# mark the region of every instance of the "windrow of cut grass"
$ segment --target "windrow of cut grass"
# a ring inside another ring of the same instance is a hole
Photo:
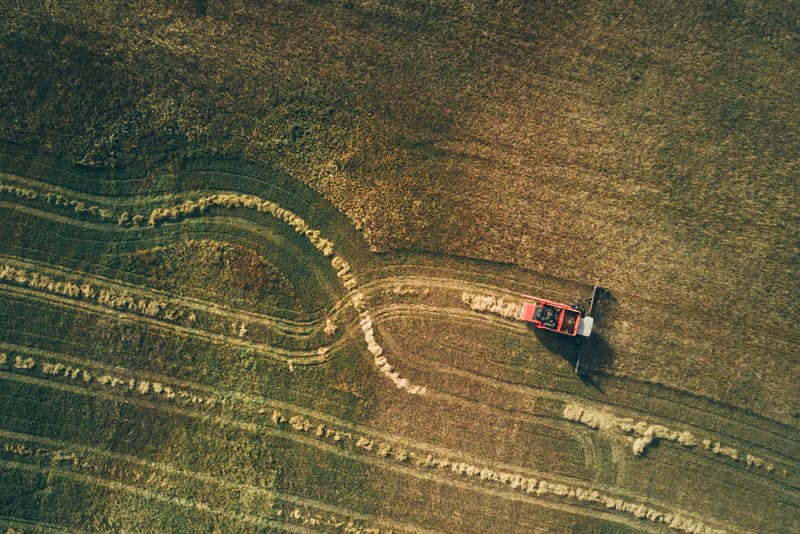
[[[242,208],[268,213],[283,221],[298,233],[306,237],[312,245],[326,257],[334,256],[334,243],[322,236],[318,230],[310,228],[304,220],[291,211],[283,208],[271,201],[252,195],[221,193],[201,197],[197,200],[188,200],[178,205],[166,208],[156,207],[149,214],[148,225],[155,226],[166,221],[174,221],[203,215],[210,208]],[[368,349],[374,358],[375,364],[385,376],[391,379],[398,388],[405,389],[414,394],[424,394],[425,390],[424,386],[410,384],[407,379],[401,378],[382,354],[383,349],[376,343],[371,318],[363,303],[363,295],[357,291],[357,282],[349,263],[338,255],[331,260],[332,265],[346,290],[351,291],[350,300],[361,319],[361,324]]]
[[[155,228],[138,228],[124,229],[111,225],[102,225],[50,213],[17,204],[0,203],[7,208],[5,215],[10,232],[9,239],[2,243],[2,253],[85,272],[90,272],[137,285],[152,285],[146,276],[130,263],[141,250],[154,247],[174,245],[185,240],[214,238],[236,245],[250,248],[270,261],[293,284],[300,309],[290,309],[268,306],[261,312],[298,322],[318,320],[329,312],[332,305],[343,296],[335,276],[326,262],[313,262],[312,248],[304,240],[261,217],[248,217],[248,213],[237,213],[235,217],[216,216]],[[211,290],[209,300],[219,300],[226,304],[225,296]],[[309,262],[295,262],[297,257],[309,257]]]
[[[345,447],[347,457],[357,457],[366,454],[370,464],[387,462],[391,465],[406,465],[401,471],[408,472],[409,468],[437,473],[434,478],[444,481],[453,477],[485,482],[528,495],[573,503],[599,504],[615,512],[664,524],[685,532],[716,532],[707,525],[682,513],[661,512],[581,486],[573,487],[557,482],[527,478],[511,472],[496,471],[486,466],[476,466],[429,454],[423,455],[413,449],[398,449],[389,444],[376,443],[373,439],[347,431],[341,431],[324,424],[320,424],[305,416],[292,416],[274,409],[271,414],[264,414],[281,436],[288,431],[290,439],[292,434],[304,435],[312,438],[298,438],[300,443],[312,444],[318,441],[331,443],[336,448]],[[242,428],[255,430],[267,421],[262,420],[261,424],[243,423]],[[190,415],[185,409],[170,408],[169,413]],[[127,404],[133,406],[145,406],[150,404],[130,399]],[[113,385],[109,382],[99,386],[113,389]],[[28,383],[28,379],[21,377],[16,382]],[[34,384],[48,385],[40,380],[34,380]],[[161,403],[173,401],[175,399],[161,399]],[[101,393],[99,398],[112,398]],[[63,391],[76,391],[73,387]]]
[[[522,303],[506,301],[502,298],[497,298],[492,295],[479,295],[463,292],[462,295],[462,301],[470,307],[474,311],[485,313],[492,313],[507,319],[519,320],[522,310]]]
[[[307,350],[318,349],[326,342],[333,340],[322,332],[323,326],[320,322],[310,328],[267,315],[237,310],[211,302],[177,296],[145,287],[63,268],[56,268],[37,262],[23,261],[18,258],[0,255],[0,282],[110,308],[115,310],[157,319],[172,324],[229,335],[280,348]]]
[[[177,336],[171,331],[161,331],[139,321],[120,320],[100,311],[76,309],[72,306],[60,308],[12,295],[4,295],[4,308],[0,316],[0,335],[11,354],[22,346],[26,353],[35,348],[39,351],[70,355],[79,360],[64,364],[74,367],[85,367],[85,354],[108,367],[99,374],[109,374],[117,366],[141,370],[146,374],[165,375],[214,387],[232,387],[252,394],[266,394],[274,398],[316,407],[334,414],[360,417],[374,406],[364,398],[372,397],[375,376],[362,368],[358,337],[348,333],[341,339],[347,344],[334,351],[328,363],[304,368],[302,372],[290,369],[285,361],[266,359],[253,350],[224,344],[211,344],[194,336]],[[158,382],[158,377],[147,380]]]
[[[701,429],[708,428],[722,439],[730,439],[751,447],[784,457],[793,465],[798,453],[791,428],[770,419],[732,407],[709,398],[690,395],[680,390],[609,374],[601,374],[603,392],[577,380],[564,354],[559,353],[557,348],[544,345],[523,324],[489,316],[479,316],[463,310],[459,295],[466,287],[477,293],[483,286],[466,281],[450,281],[442,287],[435,281],[417,282],[432,290],[424,299],[406,298],[404,304],[395,304],[391,299],[379,298],[374,306],[380,320],[398,341],[425,360],[450,363],[456,368],[471,372],[476,377],[493,377],[498,384],[510,384],[562,392],[574,399],[585,399],[630,410],[633,405],[644,418],[650,416]],[[390,287],[394,279],[389,278],[383,283],[374,282],[366,288],[369,293],[378,294],[383,286]],[[403,332],[414,332],[415,336],[407,336]],[[498,350],[498,341],[503,343],[502,350]],[[403,283],[409,283],[408,278],[402,276]],[[614,351],[614,357],[622,357]]]
[[[638,456],[643,455],[648,447],[660,441],[674,442],[684,447],[696,447],[702,444],[703,448],[717,455],[721,455],[745,464],[747,468],[763,468],[770,473],[775,472],[784,478],[788,476],[788,470],[784,467],[777,468],[774,464],[762,458],[746,453],[742,453],[734,447],[722,445],[717,441],[707,438],[702,439],[694,435],[689,430],[673,430],[659,424],[652,424],[642,420],[638,422],[629,417],[621,417],[606,409],[599,409],[595,407],[569,403],[564,406],[563,417],[568,420],[578,422],[594,429],[599,429],[625,438],[630,445],[634,455]]]

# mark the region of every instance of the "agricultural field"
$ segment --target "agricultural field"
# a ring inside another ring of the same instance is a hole
[[[783,2],[576,2],[58,1],[38,3],[0,0],[0,431],[0,532],[314,532],[373,533],[591,532],[778,533],[800,531],[800,334],[800,123],[800,10]],[[535,329],[517,318],[527,294],[570,303],[589,297],[595,284],[609,289],[596,315],[589,376],[574,374],[579,345],[570,338]]]

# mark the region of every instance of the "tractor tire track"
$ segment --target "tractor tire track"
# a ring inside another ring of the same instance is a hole
[[[0,459],[0,465],[6,470],[15,470],[33,473],[51,477],[56,476],[85,484],[104,488],[137,496],[147,500],[155,501],[210,514],[215,516],[231,518],[261,527],[276,529],[287,532],[303,533],[304,529],[251,514],[232,512],[225,509],[212,507],[202,502],[169,495],[132,485],[74,472],[54,467],[41,467],[24,463]]]
[[[264,434],[283,438],[352,460],[364,462],[372,466],[431,482],[448,485],[469,491],[477,491],[489,497],[495,497],[518,502],[522,502],[561,511],[626,525],[633,528],[642,528],[645,524],[614,514],[587,507],[565,504],[555,501],[532,498],[497,489],[473,485],[462,481],[386,462],[382,462],[366,456],[345,451],[340,448],[310,438],[252,422],[245,422],[226,417],[216,416],[168,405],[129,398],[125,398],[125,402],[149,409],[160,410],[187,417],[211,419],[219,425],[235,427],[256,434]],[[107,400],[117,399],[120,397],[103,392],[87,390],[71,385],[14,373],[0,372],[0,378],[31,385],[59,390],[67,393],[93,396]]]
[[[459,480],[412,468],[405,465],[382,461],[372,457],[343,450],[341,448],[283,430],[250,421],[244,421],[230,417],[217,416],[202,412],[169,404],[151,402],[123,396],[125,402],[151,409],[159,409],[188,417],[203,417],[212,419],[222,425],[231,425],[255,433],[259,432],[284,437],[296,442],[359,461],[363,461],[380,468],[384,467],[389,470],[428,480],[446,483],[454,483],[461,488],[469,488],[495,496],[501,497],[509,492],[481,486],[471,485]],[[94,396],[105,399],[120,398],[119,395],[112,395],[104,391],[100,391],[17,373],[0,372],[0,377],[43,387],[50,387],[70,393]],[[576,508],[587,511],[584,507],[547,500],[535,499],[513,494],[506,497],[537,504],[541,502],[548,507],[555,504],[555,509],[566,511]],[[545,475],[547,478],[574,482],[559,476]],[[602,517],[606,517],[606,512],[601,512]],[[521,472],[519,468],[514,468],[515,472]],[[598,510],[589,508],[590,513]],[[448,457],[452,457],[453,453],[449,451]],[[624,523],[629,524],[627,519],[623,518]],[[665,509],[669,506],[660,505]],[[439,449],[445,451],[449,449]]]
[[[497,317],[481,315],[459,309],[420,304],[388,305],[377,309],[375,317],[387,324],[395,320],[400,321],[428,316],[440,320],[455,318],[461,323],[469,321],[477,325],[492,324],[492,332],[500,328],[524,335],[527,331],[523,325]],[[434,365],[445,365],[461,376],[474,379],[486,384],[492,384],[516,393],[539,398],[544,398],[565,403],[580,401],[580,397],[571,392],[558,389],[537,387],[531,384],[504,380],[472,370],[455,369],[438,361],[436,355],[445,348],[440,346],[438,350],[430,350],[423,359],[417,358],[417,362],[430,362]],[[692,428],[699,433],[709,433],[730,440],[747,444],[749,448],[767,451],[771,454],[781,458],[780,462],[788,464],[795,470],[800,470],[800,460],[788,453],[741,436],[732,434],[722,429],[701,426],[687,420],[636,409],[614,403],[612,399],[604,400],[605,405],[622,408],[628,413],[637,414],[643,418],[656,418]],[[703,418],[713,417],[718,418],[723,417],[718,414],[700,410]],[[785,444],[789,450],[796,448],[794,441],[789,441]],[[684,406],[683,409],[699,410],[693,407]],[[481,368],[486,369],[485,361]],[[761,429],[770,434],[770,431]],[[629,387],[626,392],[631,392]],[[773,433],[777,437],[783,437]]]
[[[104,316],[113,316],[119,319],[136,323],[142,323],[161,331],[168,332],[187,338],[195,338],[217,345],[223,345],[255,350],[261,355],[274,360],[286,363],[291,362],[298,365],[314,365],[324,363],[329,360],[327,353],[331,350],[344,346],[346,340],[341,338],[333,344],[314,351],[302,350],[291,350],[243,340],[232,336],[209,332],[193,328],[177,325],[131,313],[116,310],[25,288],[5,284],[0,282],[0,293],[8,294],[21,299],[42,302],[65,309],[78,309],[91,313]]]

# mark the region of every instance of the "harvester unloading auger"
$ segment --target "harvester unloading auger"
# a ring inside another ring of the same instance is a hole
[[[582,339],[574,371],[579,374],[586,374],[589,367],[586,360],[586,355],[590,344],[594,322],[594,315],[597,310],[599,301],[606,292],[605,288],[595,285],[588,313],[581,304],[572,306],[536,297],[525,296],[533,301],[524,303],[519,318],[532,324],[537,328],[550,331],[569,336],[580,336]]]

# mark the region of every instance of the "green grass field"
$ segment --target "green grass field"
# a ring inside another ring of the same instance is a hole
[[[0,27],[0,433],[0,525],[4,532],[692,532],[792,532],[800,529],[800,396],[797,392],[800,213],[797,67],[800,45],[798,10],[781,3],[470,2],[144,2],[4,3]],[[594,375],[583,380],[573,373],[577,344],[469,304],[475,297],[514,305],[533,295],[570,303],[588,297],[596,284],[609,288],[594,330]]]

